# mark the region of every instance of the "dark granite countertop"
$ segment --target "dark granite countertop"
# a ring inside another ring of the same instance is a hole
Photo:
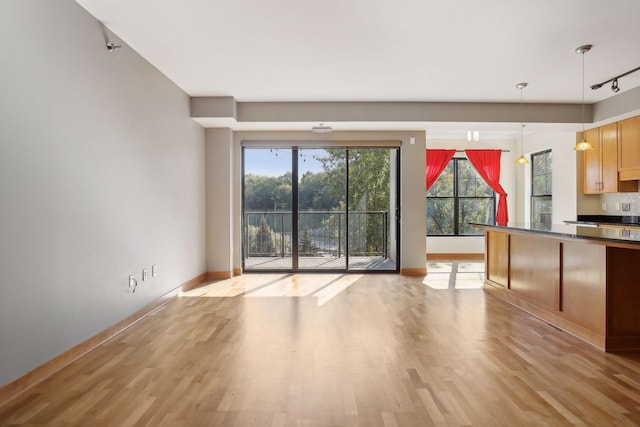
[[[470,223],[470,225],[480,228],[502,230],[509,230],[527,233],[549,235],[559,237],[580,239],[595,240],[607,242],[624,243],[632,244],[640,246],[640,230],[635,230],[597,227],[592,225],[566,224],[538,225],[527,223],[508,223],[507,226],[501,226],[490,224]]]
[[[619,225],[640,226],[640,217],[632,215],[578,215],[575,223],[579,224],[584,223],[600,224],[611,225]]]

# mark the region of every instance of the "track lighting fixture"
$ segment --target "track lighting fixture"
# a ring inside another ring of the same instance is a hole
[[[591,86],[591,89],[594,90],[601,88],[604,85],[612,81],[611,90],[615,93],[619,92],[620,89],[618,83],[618,79],[622,77],[626,76],[636,71],[640,70],[640,66],[636,68],[631,70],[602,82]]]
[[[611,86],[611,90],[615,93],[619,92],[618,79],[616,79],[618,78],[614,79]]]
[[[590,51],[593,45],[584,45],[575,49],[575,53],[580,54],[582,57],[582,115],[582,141],[576,144],[573,149],[576,151],[580,151],[593,150],[594,148],[592,144],[586,140],[585,134],[584,113],[585,106],[584,93],[584,54]]]

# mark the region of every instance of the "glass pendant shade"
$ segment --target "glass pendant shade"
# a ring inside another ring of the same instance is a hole
[[[520,149],[521,155],[516,159],[515,164],[520,165],[528,164],[529,162],[527,158],[523,154],[523,132],[524,128],[523,117],[523,95],[522,90],[527,87],[528,83],[524,82],[523,83],[519,83],[515,86],[520,90],[520,98],[521,96],[520,105],[520,120],[521,118],[520,129],[521,133],[520,138]]]
[[[584,70],[585,67],[584,62],[584,54],[590,51],[593,45],[584,45],[576,48],[575,52],[581,55],[582,59],[582,83],[581,87],[582,91],[582,130],[583,132],[582,141],[576,144],[573,150],[580,151],[595,150],[592,144],[586,140],[584,133],[585,123],[584,116],[585,104],[584,87],[585,83]]]
[[[581,142],[577,143],[573,149],[573,150],[577,151],[581,151],[594,150],[594,149],[593,145],[584,138]]]

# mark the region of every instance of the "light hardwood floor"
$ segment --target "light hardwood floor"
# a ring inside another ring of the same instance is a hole
[[[222,281],[186,293],[0,409],[0,425],[27,425],[280,426],[559,426],[565,425],[610,426],[640,425],[640,354],[607,354],[487,294],[483,290],[429,285],[427,279],[394,275],[323,275],[255,274]]]

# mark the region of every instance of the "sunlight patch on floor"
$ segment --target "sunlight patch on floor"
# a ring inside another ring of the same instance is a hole
[[[363,276],[358,274],[248,274],[214,282],[190,291],[180,293],[180,297],[296,297],[317,297],[318,306],[322,306],[345,290]]]
[[[453,261],[449,262],[427,262],[427,275],[423,281],[423,284],[432,288],[440,290],[447,289],[479,289],[483,287],[484,279],[484,262],[472,262],[466,261],[464,262]]]

